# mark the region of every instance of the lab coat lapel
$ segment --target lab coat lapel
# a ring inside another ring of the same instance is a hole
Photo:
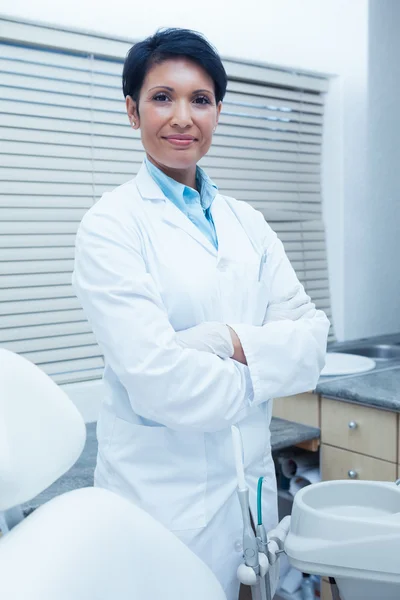
[[[164,222],[172,226],[183,230],[205,248],[209,252],[215,256],[217,255],[217,251],[213,245],[208,239],[189,219],[179,208],[164,195],[160,188],[150,175],[145,164],[143,163],[136,177],[136,181],[137,187],[143,199],[148,200],[162,200],[164,201],[160,207],[160,214]]]
[[[237,218],[231,210],[224,197],[219,194],[217,194],[211,206],[211,213],[216,230],[218,241],[218,253],[220,260],[228,258],[235,258],[240,252],[240,243],[238,246],[237,231]]]

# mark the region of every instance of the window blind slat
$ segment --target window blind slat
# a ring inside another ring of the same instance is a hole
[[[13,195],[0,195],[0,207],[15,208],[38,208],[38,209],[50,207],[56,208],[75,209],[88,209],[93,203],[93,197],[79,197],[75,198],[70,196],[37,196],[19,195],[15,194]]]
[[[293,86],[295,78],[296,82],[295,87],[308,90],[312,90],[318,92],[326,92],[328,89],[326,78],[317,77],[298,73],[294,76],[293,71],[286,71],[279,69],[275,69],[245,62],[227,60],[223,62],[228,75],[231,80],[235,80],[265,84],[272,84],[284,87]]]
[[[2,288],[0,284],[0,302],[2,302],[2,307],[6,306],[5,312],[7,309],[10,314],[18,313],[21,302],[26,300],[27,303],[33,302],[33,307],[36,300],[50,299],[51,301],[60,298],[64,298],[75,297],[71,284],[67,285],[55,285],[32,287],[29,290],[29,299],[27,300],[28,295],[26,288]]]
[[[95,360],[96,367],[99,364],[98,359],[100,358],[98,345],[90,345],[88,346],[80,346],[67,348],[27,352],[22,353],[23,356],[35,363],[41,365],[50,363],[70,361],[71,365],[73,361],[79,366],[78,360],[85,358],[91,358]]]
[[[45,350],[47,351],[54,350],[68,349],[72,347],[90,346],[96,348],[96,341],[94,336],[91,332],[86,334],[65,336],[59,335],[53,335],[50,337],[41,339],[37,338],[29,340],[24,340],[13,342],[7,342],[7,347],[10,351],[15,352],[20,354],[25,353],[39,352]],[[98,349],[95,353],[98,354]]]
[[[71,273],[66,273],[39,274],[6,275],[0,276],[0,290],[8,287],[23,288],[42,286],[61,285],[69,284],[71,279]],[[26,290],[26,297],[29,297],[30,290]]]
[[[52,260],[59,259],[69,259],[73,260],[74,256],[74,248],[72,245],[68,247],[56,247],[52,248],[50,246],[38,248],[29,248],[29,261],[33,261],[44,260],[49,257],[50,249],[51,248],[51,254]],[[2,262],[10,263],[11,262],[22,262],[27,260],[27,253],[26,248],[8,248],[3,250],[1,254]]]
[[[0,235],[5,234],[9,235],[14,234],[24,235],[27,234],[66,234],[71,233],[76,234],[77,228],[77,222],[37,222],[33,223],[27,222],[9,222],[5,223],[0,221]]]
[[[9,235],[0,232],[0,249],[3,251],[9,248],[21,248],[25,249],[30,248],[38,248],[40,247],[49,248],[60,246],[73,246],[75,238],[75,230],[72,234],[65,233],[49,234],[48,232],[28,233],[24,232],[22,236],[17,233]],[[5,229],[7,232],[7,227]]]
[[[12,208],[6,207],[4,208],[0,206],[0,221],[29,221],[32,223],[39,221],[56,221],[60,220],[67,221],[80,221],[87,210],[87,208],[67,208],[65,207],[49,208],[39,206],[30,208],[26,207],[20,208]]]
[[[312,105],[324,105],[324,96],[321,94],[310,93],[305,90],[294,85],[294,81],[292,79],[292,85],[285,87],[276,86],[272,87],[267,83],[264,85],[255,84],[247,81],[241,81],[231,80],[229,83],[229,91],[243,93],[247,95],[264,98],[265,97],[273,97],[277,98],[297,101]]]
[[[279,92],[279,88],[273,88],[271,95],[258,96],[237,92],[232,89],[232,81],[224,99],[225,106],[232,104],[236,104],[248,106],[261,107],[266,107],[270,110],[275,110],[287,112],[289,111],[299,112],[306,117],[311,119],[318,118],[318,123],[322,124],[323,105],[307,103],[302,96],[297,98],[287,99],[276,96]]]
[[[104,367],[104,360],[101,355],[94,357],[82,357],[77,360],[64,360],[57,362],[40,363],[39,365],[45,373],[49,375],[58,383],[69,383],[101,378]],[[34,356],[33,355],[26,354],[25,357],[35,363]],[[87,377],[87,373],[93,373],[93,377]]]
[[[69,311],[71,314],[58,317],[59,319],[64,318],[64,321],[57,322],[57,316],[51,316],[56,321],[49,324],[44,320],[41,325],[36,324],[31,326],[28,322],[25,326],[13,327],[0,327],[0,339],[2,344],[13,341],[20,340],[45,338],[62,335],[70,335],[82,333],[90,333],[90,328],[85,318],[82,309],[79,311]],[[2,324],[6,320],[2,316],[1,320]],[[11,320],[8,316],[7,323]]]
[[[0,296],[1,308],[1,312],[3,316],[8,315],[17,315],[19,320],[20,316],[26,313],[32,313],[36,314],[45,312],[58,311],[76,310],[81,308],[78,299],[74,296],[72,296],[72,289],[71,292],[71,297],[62,297],[58,298],[52,297],[49,299],[45,299],[41,298],[37,300],[32,299],[16,301],[3,301]],[[5,321],[6,325],[9,326],[9,320],[8,317]]]
[[[56,259],[54,260],[36,260],[14,261],[0,261],[0,276],[15,275],[19,274],[60,273],[67,272],[71,273],[73,268],[73,260],[69,259]]]
[[[87,362],[87,359],[81,359],[78,363],[79,366],[73,370],[64,372],[58,372],[56,367],[53,362],[48,365],[44,365],[41,367],[58,385],[76,383],[81,383],[101,379],[104,368],[104,363],[102,359],[98,359],[101,366],[86,369],[82,368],[83,364]],[[64,363],[57,368],[66,368],[67,363]],[[70,365],[68,368],[73,369]],[[93,363],[92,359],[89,360]]]

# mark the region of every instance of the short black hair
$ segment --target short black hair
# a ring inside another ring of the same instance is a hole
[[[130,96],[137,104],[142,85],[147,73],[154,64],[159,64],[169,59],[182,57],[187,58],[201,66],[213,80],[216,102],[222,101],[226,93],[227,81],[227,76],[219,54],[203,35],[192,30],[180,28],[167,28],[158,30],[155,34],[136,44],[129,50],[124,63],[123,72],[123,93],[125,97]]]

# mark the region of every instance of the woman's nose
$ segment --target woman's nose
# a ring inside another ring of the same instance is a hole
[[[192,125],[191,107],[189,103],[185,102],[176,102],[174,106],[174,110],[171,122],[171,126],[177,126],[183,128]]]

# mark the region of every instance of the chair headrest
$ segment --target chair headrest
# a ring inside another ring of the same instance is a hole
[[[48,487],[62,475],[76,462],[84,446],[86,435],[86,429],[82,416],[64,391],[47,375],[38,367],[19,355],[4,349],[0,349],[0,512],[28,501]]]

